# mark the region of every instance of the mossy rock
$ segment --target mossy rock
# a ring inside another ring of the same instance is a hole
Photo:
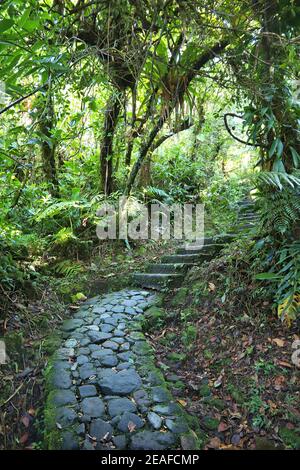
[[[211,390],[209,386],[205,384],[200,386],[199,391],[200,396],[205,397],[207,397],[211,395]]]
[[[245,403],[246,400],[244,394],[239,390],[235,388],[231,388],[233,389],[230,389],[230,393],[232,397],[236,402],[236,403],[241,404]]]
[[[186,389],[184,388],[186,387],[184,383],[185,382],[179,381],[178,381],[176,382],[171,384],[170,386],[175,389],[180,390]]]
[[[214,407],[221,411],[225,409],[226,407],[226,403],[221,399],[214,397],[210,396],[206,396],[203,400],[204,403],[209,404],[209,405]]]
[[[59,335],[53,335],[45,340],[43,344],[43,348],[45,352],[49,355],[50,355],[54,354],[61,344],[61,339]]]
[[[164,309],[156,306],[151,307],[145,311],[143,324],[143,328],[149,328],[160,327],[164,323],[165,317],[165,313]]]
[[[174,297],[171,301],[171,305],[174,307],[177,307],[183,305],[186,301],[189,293],[189,289],[184,287],[178,289]]]
[[[203,441],[199,435],[192,431],[188,431],[190,432],[185,433],[180,436],[180,440],[181,446],[183,450],[199,450],[203,448]]]
[[[283,440],[284,444],[298,450],[300,449],[300,429],[296,430],[291,430],[287,428],[281,428],[279,431],[279,435],[282,440]]]
[[[209,430],[213,431],[218,429],[219,424],[219,420],[215,418],[207,417],[205,417],[202,422],[204,427]]]

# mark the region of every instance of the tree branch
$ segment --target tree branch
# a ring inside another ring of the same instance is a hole
[[[243,116],[238,115],[234,113],[225,113],[223,117],[224,119],[225,128],[230,135],[232,137],[239,142],[245,145],[262,148],[268,148],[268,147],[262,144],[248,142],[241,139],[233,134],[231,130],[227,121],[227,116],[236,117],[240,119],[243,119]]]

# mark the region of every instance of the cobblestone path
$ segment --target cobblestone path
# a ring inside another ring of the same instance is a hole
[[[196,449],[197,439],[195,432],[195,420],[172,398],[162,374],[155,366],[155,360],[151,346],[147,342],[142,332],[143,311],[155,303],[156,295],[147,291],[130,289],[92,298],[83,304],[72,319],[66,320],[63,326],[63,341],[62,346],[55,355],[46,373],[47,378],[48,396],[45,412],[46,436],[48,447],[54,449],[137,449],[155,450],[175,448]]]

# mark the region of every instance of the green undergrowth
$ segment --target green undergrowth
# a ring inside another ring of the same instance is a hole
[[[167,377],[174,372],[183,384],[182,395],[187,402],[193,405],[201,430],[206,435],[205,446],[218,446],[244,448],[299,448],[300,423],[295,404],[299,401],[299,376],[295,366],[291,363],[292,344],[298,334],[296,324],[290,328],[284,327],[274,314],[271,294],[255,280],[255,269],[260,270],[259,260],[253,265],[251,249],[254,243],[250,240],[238,240],[225,247],[218,258],[191,269],[180,288],[166,294],[162,306],[149,309],[146,313],[144,327],[153,339],[160,366]],[[232,445],[231,437],[244,422],[246,431],[242,439],[235,437]],[[232,414],[236,416],[236,426],[225,426]],[[225,431],[218,431],[220,422]]]

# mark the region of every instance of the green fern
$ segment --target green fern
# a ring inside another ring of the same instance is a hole
[[[72,229],[67,227],[64,227],[58,231],[53,237],[53,243],[56,245],[64,245],[72,241],[78,240],[78,237],[75,236]]]
[[[40,211],[36,217],[36,220],[39,221],[49,218],[51,218],[62,213],[71,208],[81,208],[85,205],[81,203],[83,202],[75,201],[60,201],[52,204]]]
[[[162,201],[168,204],[170,204],[174,202],[174,201],[171,195],[167,193],[163,190],[159,188],[151,186],[149,186],[144,189],[144,194],[147,199],[149,199],[154,202],[155,201]]]
[[[66,277],[73,277],[83,272],[83,268],[81,264],[73,262],[70,260],[63,260],[55,265],[53,268],[53,271],[58,274],[62,275]]]

